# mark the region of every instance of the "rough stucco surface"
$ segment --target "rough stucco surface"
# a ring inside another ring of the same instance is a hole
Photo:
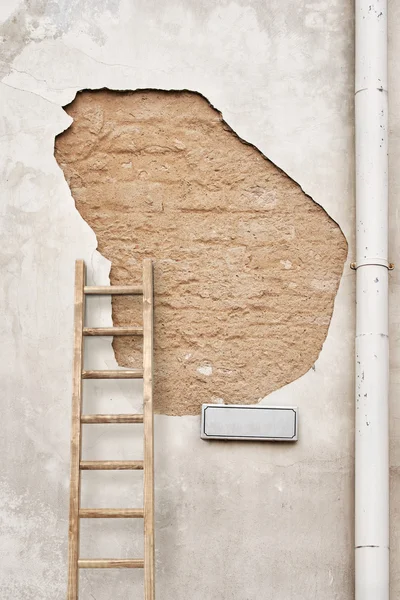
[[[159,89],[198,90],[221,110],[231,128],[289,174],[341,227],[350,247],[340,283],[327,336],[314,367],[301,377],[260,400],[263,405],[297,405],[299,409],[299,440],[296,444],[208,443],[199,439],[200,417],[155,415],[156,490],[156,587],[159,600],[202,600],[217,597],[226,600],[346,600],[353,597],[354,309],[354,273],[348,263],[354,259],[353,140],[353,6],[346,0],[316,2],[180,0],[74,0],[57,2],[9,0],[0,3],[1,35],[7,45],[1,57],[0,109],[1,279],[0,288],[2,356],[2,416],[0,492],[0,588],[2,598],[17,600],[56,600],[66,598],[74,259],[86,260],[90,284],[109,285],[110,262],[97,251],[96,234],[78,212],[63,173],[54,159],[54,139],[72,123],[62,106],[72,102],[79,90],[107,88],[115,90]],[[400,353],[399,268],[392,272],[391,355],[392,396],[391,413],[392,598],[400,597],[399,542],[400,422],[399,393]],[[84,520],[81,536],[82,557],[140,557],[142,541],[141,523],[116,520]],[[392,261],[399,246],[398,208],[400,144],[399,5],[391,1],[391,117]],[[82,506],[140,506],[142,481],[140,473],[84,472]],[[142,430],[136,426],[96,426],[84,428],[83,456],[92,460],[140,458]],[[143,599],[142,574],[137,570],[83,570],[80,600]],[[84,412],[135,412],[141,410],[142,396],[138,381],[84,381]],[[85,362],[88,369],[117,368],[110,338],[87,339]],[[110,301],[106,297],[89,299],[88,325],[112,326]]]
[[[112,262],[111,282],[121,284],[140,280],[142,257],[149,256],[155,259],[155,394],[157,411],[169,415],[198,414],[203,402],[253,403],[303,374],[314,364],[326,335],[347,249],[345,239],[335,222],[293,181],[252,146],[241,141],[201,95],[188,92],[141,91],[123,94],[105,90],[80,93],[66,111],[75,121],[56,141],[56,158],[64,172],[80,214],[96,233],[100,252]],[[113,341],[119,365],[130,367],[140,364],[140,345],[124,337]],[[140,322],[139,303],[126,298],[114,300],[113,318],[116,325]]]

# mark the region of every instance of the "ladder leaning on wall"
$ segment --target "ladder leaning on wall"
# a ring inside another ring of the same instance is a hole
[[[152,385],[153,375],[153,272],[151,259],[144,259],[143,264],[143,281],[141,286],[117,286],[91,287],[85,285],[86,271],[84,261],[76,260],[75,273],[74,344],[71,449],[71,461],[68,572],[68,600],[78,600],[79,588],[79,570],[83,568],[144,568],[144,600],[154,600],[154,461]],[[88,559],[80,557],[79,546],[80,518],[144,518],[144,559]],[[144,470],[144,508],[127,509],[103,508],[80,508],[81,488],[81,470]],[[144,460],[128,461],[82,461],[82,426],[98,423],[144,423]],[[143,414],[104,414],[82,415],[82,379],[139,379],[143,377]],[[84,371],[84,336],[143,335],[143,368],[135,369],[96,371]],[[143,327],[126,327],[90,328],[85,327],[85,296],[90,295],[143,295]]]

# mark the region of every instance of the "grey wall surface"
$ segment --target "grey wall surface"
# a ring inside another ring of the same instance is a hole
[[[2,419],[0,493],[0,586],[2,598],[17,600],[52,600],[65,597],[66,591],[74,259],[85,258],[92,282],[107,285],[110,265],[96,250],[96,237],[77,212],[68,187],[53,155],[54,137],[71,124],[62,108],[82,89],[190,89],[204,94],[240,136],[253,144],[294,179],[339,223],[349,243],[349,253],[326,342],[315,366],[305,376],[263,399],[262,403],[300,406],[299,442],[293,445],[204,442],[199,437],[200,417],[156,417],[157,598],[167,600],[218,598],[226,600],[298,600],[351,598],[353,582],[353,385],[354,273],[348,268],[353,256],[353,17],[351,3],[258,1],[241,2],[112,0],[26,3],[7,0],[0,5],[2,52],[0,95],[0,127],[2,239],[1,262]],[[82,532],[82,557],[140,557],[141,550],[140,523],[85,523]],[[135,473],[88,473],[83,486],[83,506],[140,506],[141,478]],[[141,572],[87,571],[81,577],[82,600],[142,598]],[[84,452],[87,459],[140,457],[140,432],[98,425],[84,439]],[[392,5],[391,53],[392,117],[392,259],[395,263],[399,232],[396,202],[399,180],[395,164],[400,150],[397,120],[399,113],[397,69],[399,8]],[[85,407],[86,411],[140,409],[140,385],[124,382],[86,382]],[[398,483],[400,452],[400,409],[392,402],[392,598],[400,593]],[[392,273],[392,399],[398,395],[400,354],[396,347],[399,334],[398,273]],[[87,355],[88,368],[111,368],[116,365],[110,341],[91,340]],[[109,299],[91,300],[91,323],[111,325]]]

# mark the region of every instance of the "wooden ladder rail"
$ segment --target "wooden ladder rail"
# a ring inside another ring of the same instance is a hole
[[[79,568],[144,568],[144,600],[154,600],[155,594],[154,567],[154,434],[153,397],[153,269],[151,259],[144,259],[143,264],[143,286],[86,286],[86,270],[84,261],[78,259],[75,266],[74,327],[73,380],[72,407],[69,537],[68,564],[68,600],[78,600],[79,590]],[[144,518],[144,559],[79,559],[80,518]],[[102,470],[144,469],[144,509],[82,509],[80,504],[81,492],[81,471],[88,469]],[[82,424],[94,424],[97,423],[144,423],[144,461],[82,461]],[[82,379],[94,379],[143,378],[143,415],[82,415]],[[83,370],[84,344],[84,335],[143,335],[143,370],[136,369],[115,371],[87,371]],[[85,328],[85,297],[89,294],[112,295],[116,294],[143,295],[143,327],[117,328]]]
[[[154,600],[154,495],[154,436],[153,432],[154,426],[153,395],[153,311],[153,274],[152,263],[150,259],[145,259],[143,263],[143,401],[144,423],[144,594],[145,600]]]
[[[82,446],[81,437],[82,391],[83,351],[83,333],[85,313],[85,300],[84,291],[86,276],[86,270],[84,261],[78,260],[75,265],[74,321],[74,336],[72,402],[71,447],[70,499],[69,512],[69,539],[68,562],[68,600],[77,600],[79,585],[79,569],[80,521],[79,517],[81,496],[80,491],[81,485],[81,472],[80,467]]]

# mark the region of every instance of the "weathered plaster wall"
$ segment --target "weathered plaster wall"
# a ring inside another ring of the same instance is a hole
[[[305,373],[314,363],[325,339],[348,246],[337,224],[286,175],[252,146],[240,140],[203,96],[190,92],[141,91],[128,93],[105,91],[82,92],[66,110],[75,122],[56,139],[56,159],[63,170],[80,214],[97,235],[99,252],[112,262],[110,277],[113,285],[140,281],[143,256],[154,258],[155,280],[155,410],[170,415],[199,414],[204,402],[253,403]],[[141,341],[121,337],[113,341],[118,364],[131,368],[140,364]],[[140,304],[129,298],[114,299],[113,320],[116,325],[141,322]]]
[[[111,264],[96,251],[96,236],[77,211],[62,172],[54,158],[54,138],[71,123],[62,108],[82,89],[186,89],[198,91],[220,110],[234,131],[278,165],[340,225],[349,243],[348,259],[353,259],[352,137],[353,37],[351,4],[342,0],[331,3],[233,2],[121,1],[49,3],[43,0],[30,5],[14,0],[0,5],[5,45],[0,101],[1,111],[2,281],[1,288],[3,360],[1,364],[3,388],[1,452],[4,458],[1,479],[0,587],[4,598],[52,600],[65,597],[67,544],[73,264],[77,257],[86,259],[92,281],[106,285]],[[157,528],[157,576],[158,598],[202,600],[206,598],[297,600],[352,598],[353,354],[353,274],[345,264],[326,341],[313,370],[263,399],[264,403],[298,404],[300,411],[300,440],[295,446],[200,442],[198,416],[156,416]],[[86,524],[82,536],[82,554],[89,556],[135,556],[141,552],[138,524]],[[84,506],[133,506],[140,501],[140,474],[91,474],[84,478],[83,499]],[[89,458],[139,457],[140,432],[97,426],[84,436],[84,454]],[[133,410],[140,407],[140,385],[128,382],[86,382],[85,410]],[[86,573],[82,577],[82,599],[141,598],[141,573]],[[392,408],[393,515],[392,592],[395,598],[400,592],[397,506],[399,450],[397,407]],[[116,364],[110,340],[89,340],[87,366],[109,369]],[[398,395],[398,303],[395,298],[392,325],[393,397]],[[108,299],[92,300],[92,323],[111,324],[111,308]],[[392,151],[395,159],[399,148],[396,127],[399,105],[394,98]],[[393,7],[392,53],[396,56],[399,9]],[[392,248],[398,247],[397,213],[394,208]],[[392,84],[396,90],[398,66],[392,62]],[[398,187],[398,174],[392,173],[393,193]]]

